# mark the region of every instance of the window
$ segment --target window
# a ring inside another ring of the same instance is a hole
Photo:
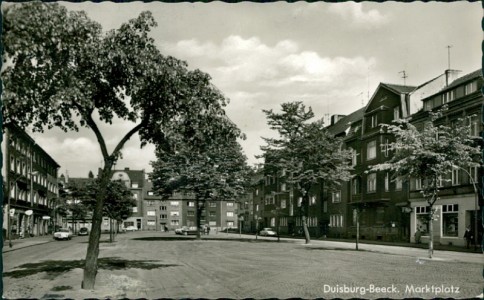
[[[234,205],[234,203],[232,202],[227,202],[226,205],[228,207],[233,207]]]
[[[316,204],[316,196],[311,196],[310,201],[310,205],[312,205]]]
[[[195,212],[193,211],[187,211],[187,216],[195,216]]]
[[[171,220],[170,223],[170,225],[174,226],[178,226],[179,224],[179,220]]]
[[[209,214],[210,217],[216,217],[216,212],[214,211],[210,211]]]
[[[465,85],[465,95],[467,95],[476,91],[477,90],[477,86],[475,81],[474,81],[472,82],[471,82]]]
[[[259,194],[259,189],[256,189],[255,191],[255,195],[258,196]]]
[[[154,205],[154,201],[150,200],[148,201],[147,202],[148,206],[153,206]]]
[[[353,178],[352,181],[352,194],[355,195],[360,193],[359,186],[359,178]]]
[[[355,149],[351,149],[351,158],[352,166],[356,166],[357,164],[357,155],[358,155],[356,150]]]
[[[442,104],[444,104],[453,100],[454,100],[454,90],[452,90],[447,92],[443,94],[442,95]]]
[[[231,228],[234,226],[234,222],[232,221],[228,221],[227,224],[228,227]]]
[[[215,202],[209,202],[209,207],[217,207],[217,203]]]
[[[381,144],[382,150],[382,152],[385,157],[388,157],[389,156],[390,148],[390,144],[388,138],[387,139],[386,137],[385,142],[382,146]]]
[[[372,141],[367,144],[367,160],[370,160],[376,158],[376,141]]]
[[[281,200],[281,208],[286,208],[286,200],[284,199],[285,200]]]
[[[455,167],[453,167],[452,172],[452,185],[458,185],[460,184],[459,175],[459,169]]]
[[[167,219],[167,214],[161,214],[160,217],[160,219]]]
[[[470,129],[470,136],[474,137],[478,137],[480,133],[480,124],[478,119],[476,115],[475,115],[468,117]]]
[[[137,213],[138,212],[138,208],[136,207],[132,207],[132,211],[133,213]]]
[[[358,209],[353,209],[352,216],[353,225],[356,226],[358,221]]]
[[[287,184],[283,183],[282,182],[280,190],[282,191],[286,191],[286,185]]]
[[[297,201],[297,206],[300,207],[301,207],[302,203],[302,197],[299,197]]]
[[[256,207],[256,211],[259,211],[259,205],[257,203]]]
[[[212,226],[216,226],[216,221],[209,221],[209,225]]]
[[[332,203],[337,203],[341,202],[341,191],[336,191],[338,192],[332,192]]]
[[[422,180],[421,178],[417,178],[416,180],[415,178],[415,189],[417,190],[421,190],[422,188]]]
[[[388,171],[385,175],[385,191],[387,192],[389,191],[389,187],[390,177]]]
[[[343,227],[343,215],[339,214],[332,214],[331,216],[330,214],[330,219],[329,226],[332,227]]]
[[[395,181],[396,181],[396,185],[395,190],[402,190],[402,181],[401,177],[397,177]]]
[[[173,206],[179,206],[179,201],[170,201],[170,205]]]
[[[368,174],[367,179],[367,192],[369,193],[376,192],[376,173],[370,173],[372,174]]]
[[[177,217],[179,216],[179,211],[171,211],[170,214],[170,216]]]
[[[234,215],[234,213],[232,212],[227,212],[226,215],[227,213],[227,217],[233,217]]]
[[[444,236],[457,237],[458,235],[458,208],[459,210],[458,204],[445,204],[447,205],[442,205],[442,218],[443,234]]]
[[[399,120],[400,118],[400,113],[399,108],[398,106],[394,108],[393,111],[394,116],[393,119],[395,120]]]
[[[148,220],[147,223],[148,226],[155,226],[156,222],[155,224],[155,221],[151,220]]]
[[[428,223],[429,217],[429,206],[418,206],[420,207],[415,207],[416,219],[416,227],[421,231],[422,235],[427,235],[428,233],[428,229],[429,221]]]
[[[147,216],[156,216],[156,212],[154,211],[147,211]]]
[[[188,207],[194,207],[195,205],[195,203],[191,201],[189,202],[188,203]]]
[[[137,182],[132,182],[132,183],[131,187],[134,188],[138,188],[139,186]]]
[[[326,213],[327,213],[327,212],[328,204],[327,206],[328,201],[323,201],[323,212]]]
[[[154,194],[154,192],[152,191],[148,191],[148,193],[146,193],[150,196],[153,196]]]
[[[378,124],[377,115],[375,114],[371,116],[371,128],[373,128],[377,126]]]
[[[276,226],[275,217],[271,217],[270,221],[270,225],[271,227],[275,227]]]
[[[425,105],[425,111],[430,111],[432,109],[433,103],[432,101],[426,101],[424,105]]]
[[[160,210],[165,211],[167,210],[167,206],[160,206]]]

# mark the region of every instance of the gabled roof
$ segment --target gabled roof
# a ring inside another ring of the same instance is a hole
[[[381,83],[381,85],[386,87],[396,93],[400,94],[405,93],[409,93],[416,89],[418,87],[412,86],[400,85],[385,83]]]
[[[137,182],[139,188],[143,188],[144,187],[145,179],[145,171],[143,170],[131,170],[128,168],[124,168],[126,169],[122,169],[112,170],[111,174],[113,174],[117,172],[122,172],[126,173],[131,181],[132,182]]]
[[[328,127],[328,129],[332,134],[336,136],[339,135],[347,130],[351,125],[351,123],[353,123],[363,118],[365,107],[363,107],[359,109],[346,116],[339,120],[334,124]]]

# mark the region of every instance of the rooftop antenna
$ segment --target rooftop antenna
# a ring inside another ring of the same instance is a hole
[[[369,102],[369,97],[370,99],[369,94],[370,78],[370,69],[368,65],[367,81],[367,102]]]
[[[450,48],[452,48],[452,45],[450,45],[446,46],[446,47],[448,51],[448,70],[450,70]]]
[[[408,77],[405,70],[402,71],[398,73],[400,74],[401,72],[403,74],[402,77],[404,80],[404,86],[406,86],[406,78]]]

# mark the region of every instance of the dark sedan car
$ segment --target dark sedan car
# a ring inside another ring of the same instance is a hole
[[[81,236],[88,235],[89,233],[88,228],[84,227],[83,227],[79,229],[78,235]]]

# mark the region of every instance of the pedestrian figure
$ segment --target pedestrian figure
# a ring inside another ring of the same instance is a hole
[[[421,232],[419,227],[418,227],[415,233],[415,240],[416,244],[420,244],[421,242]]]
[[[208,225],[206,228],[206,233],[208,236],[210,232],[210,228]]]
[[[168,228],[165,224],[164,229],[165,230],[163,231],[168,232]]]
[[[473,234],[471,230],[470,226],[468,226],[465,231],[464,237],[466,240],[466,248],[469,249],[470,247],[470,245],[474,237],[473,238]]]

